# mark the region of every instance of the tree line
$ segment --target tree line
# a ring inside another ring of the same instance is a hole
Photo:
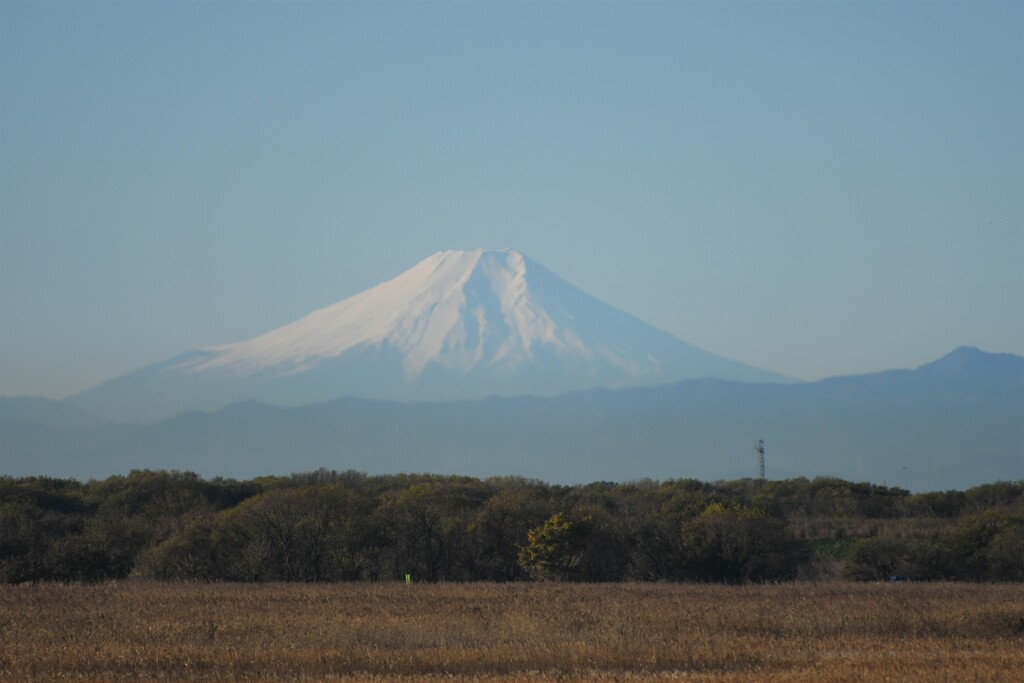
[[[87,582],[130,578],[201,581],[312,581],[401,580],[408,574],[414,581],[699,581],[735,583],[840,577],[867,581],[903,577],[919,580],[1024,581],[1024,482],[1001,482],[963,490],[913,494],[902,489],[825,477],[810,480],[702,482],[690,479],[562,486],[517,477],[477,478],[420,474],[379,475],[328,470],[247,480],[205,479],[188,472],[140,470],[98,481],[0,476],[0,582],[50,581]]]

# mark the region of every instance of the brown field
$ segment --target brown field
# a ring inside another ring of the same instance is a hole
[[[99,585],[40,585],[0,586],[0,681],[168,681],[533,680],[857,681],[1020,681],[1024,665],[1024,585],[803,583],[740,587],[662,584],[575,585],[563,584],[509,584],[407,585],[400,584],[234,585],[125,582]]]

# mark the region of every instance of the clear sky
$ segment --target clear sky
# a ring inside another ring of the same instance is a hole
[[[0,1],[0,6],[0,393],[65,397],[114,376],[200,346],[245,340],[396,275],[433,252],[447,248],[514,247],[599,298],[715,353],[804,379],[921,365],[961,345],[1024,354],[1024,2],[619,3],[37,2]]]

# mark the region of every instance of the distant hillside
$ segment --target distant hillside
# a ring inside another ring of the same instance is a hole
[[[52,424],[28,419],[24,411],[0,416],[4,473],[96,477],[138,468],[167,468],[238,477],[324,467],[381,473],[405,471],[452,473],[480,476],[515,474],[562,482],[692,477],[712,481],[754,475],[754,439],[766,440],[768,478],[827,475],[925,490],[963,488],[990,481],[1024,479],[1024,358],[964,348],[921,368],[830,379],[804,384],[748,384],[706,379],[650,388],[587,391],[554,397],[493,398],[457,402],[405,404],[394,402],[345,399],[287,409],[256,402],[239,403],[213,413],[189,412],[154,425]]]
[[[0,424],[12,424],[16,422],[23,422],[52,427],[78,427],[98,425],[102,421],[66,402],[56,401],[38,397],[26,396],[0,396]]]

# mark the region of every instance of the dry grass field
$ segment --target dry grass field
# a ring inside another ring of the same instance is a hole
[[[800,583],[741,587],[661,584],[576,585],[560,584],[511,584],[407,585],[400,584],[236,585],[123,582],[99,585],[24,585],[0,587],[0,681],[146,681],[553,680],[846,681],[1019,681],[1024,667],[1024,585]]]

